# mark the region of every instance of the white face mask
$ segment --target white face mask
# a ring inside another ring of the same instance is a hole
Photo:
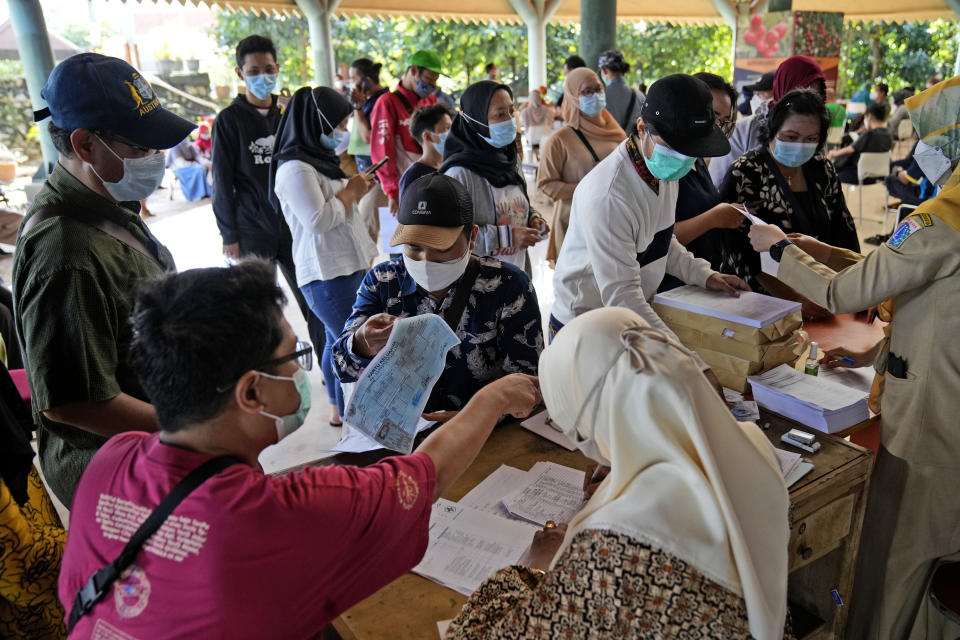
[[[119,202],[139,201],[145,199],[159,187],[163,179],[165,170],[164,164],[165,160],[164,154],[157,151],[150,155],[139,158],[122,158],[98,136],[95,137],[116,157],[123,163],[123,175],[118,182],[108,182],[103,179],[91,164],[90,167],[102,182],[104,187],[113,199]]]
[[[469,247],[460,258],[451,261],[440,263],[423,260],[414,260],[403,253],[403,260],[407,271],[417,284],[423,289],[429,292],[439,291],[448,287],[461,277],[465,270],[471,255]]]
[[[870,91],[869,96],[870,100],[876,101],[878,99],[878,95],[879,95],[877,91]]]
[[[950,159],[944,153],[940,147],[934,147],[922,141],[918,141],[914,154],[914,158],[922,172],[932,183],[939,184],[945,183],[950,174],[949,171],[952,164]]]
[[[755,114],[758,110],[764,101],[758,94],[754,94],[750,101],[751,109],[751,113]]]

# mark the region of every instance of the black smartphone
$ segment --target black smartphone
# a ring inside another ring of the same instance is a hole
[[[364,171],[365,174],[371,174],[375,173],[378,169],[386,163],[389,158],[385,156],[379,161]]]

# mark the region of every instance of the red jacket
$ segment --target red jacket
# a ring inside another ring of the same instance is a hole
[[[371,133],[371,160],[375,164],[387,156],[387,161],[377,172],[383,191],[390,198],[398,198],[398,184],[400,176],[396,160],[397,155],[396,136],[400,136],[400,145],[408,152],[418,154],[422,153],[421,147],[411,134],[409,127],[412,110],[422,105],[436,104],[436,97],[431,95],[423,99],[400,85],[395,92],[385,93],[379,98],[373,108],[370,119]],[[396,93],[402,94],[412,109],[408,109]]]

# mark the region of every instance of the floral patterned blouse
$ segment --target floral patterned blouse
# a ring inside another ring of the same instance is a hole
[[[622,534],[603,530],[585,530],[576,535],[553,569],[540,578],[524,567],[508,567],[494,574],[472,595],[447,631],[446,640],[489,640],[505,638],[516,640],[535,640],[568,638],[598,640],[636,638],[651,640],[683,638],[687,640],[750,638],[746,606],[742,597],[709,580],[680,559]],[[784,638],[792,639],[788,623]]]
[[[720,187],[721,202],[741,203],[766,222],[776,225],[788,233],[804,233],[831,245],[859,252],[860,248],[855,225],[847,206],[834,165],[823,156],[818,154],[804,165],[802,170],[808,191],[792,192],[766,147],[747,152],[732,165]],[[723,262],[720,272],[735,274],[747,280],[754,290],[764,291],[755,278],[760,271],[760,257],[751,247],[747,234],[749,226],[724,231]]]
[[[0,479],[0,638],[29,638],[33,640],[58,640],[65,637],[64,610],[57,596],[57,583],[66,535],[59,518],[36,470],[32,468],[29,473],[27,488],[28,501],[21,506],[16,502],[4,482]]]

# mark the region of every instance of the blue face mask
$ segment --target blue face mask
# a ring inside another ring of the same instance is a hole
[[[346,132],[340,129],[334,129],[331,135],[321,134],[320,142],[326,149],[333,150],[337,148],[342,142]]]
[[[656,178],[664,182],[678,181],[690,171],[696,162],[696,158],[687,156],[662,145],[655,143],[653,154],[649,159],[644,155],[647,166]],[[641,153],[643,153],[643,147],[641,143]]]
[[[439,141],[431,141],[433,145],[440,154],[443,155],[446,141],[449,132],[444,132],[442,133],[433,133],[433,135],[439,137]]]
[[[515,119],[511,118],[505,121],[488,125],[491,137],[479,136],[486,142],[492,146],[498,148],[503,148],[515,142],[517,131],[517,127]]]
[[[261,410],[260,414],[275,420],[278,442],[298,429],[303,424],[311,407],[312,385],[309,377],[305,369],[299,368],[292,377],[278,376],[260,372],[262,376],[276,380],[287,380],[293,382],[300,397],[300,403],[295,413],[284,416],[277,416]]]
[[[773,154],[774,158],[783,165],[790,167],[798,167],[806,163],[815,155],[818,145],[817,143],[795,142],[787,142],[776,139]]]
[[[334,150],[339,146],[346,134],[344,130],[336,128],[325,116],[319,106],[315,94],[311,91],[311,95],[319,117],[324,124],[332,129],[331,135],[321,133],[320,142],[321,146],[329,150]]]
[[[253,76],[245,76],[245,82],[248,90],[257,98],[261,100],[267,99],[271,94],[277,83],[278,74],[264,74],[266,73]]]
[[[415,93],[422,99],[426,98],[437,90],[436,86],[428,83],[421,79],[418,79],[416,85]]]
[[[605,97],[605,93],[601,91],[591,95],[579,97],[579,107],[582,112],[591,117],[596,117],[602,112],[606,104]]]

